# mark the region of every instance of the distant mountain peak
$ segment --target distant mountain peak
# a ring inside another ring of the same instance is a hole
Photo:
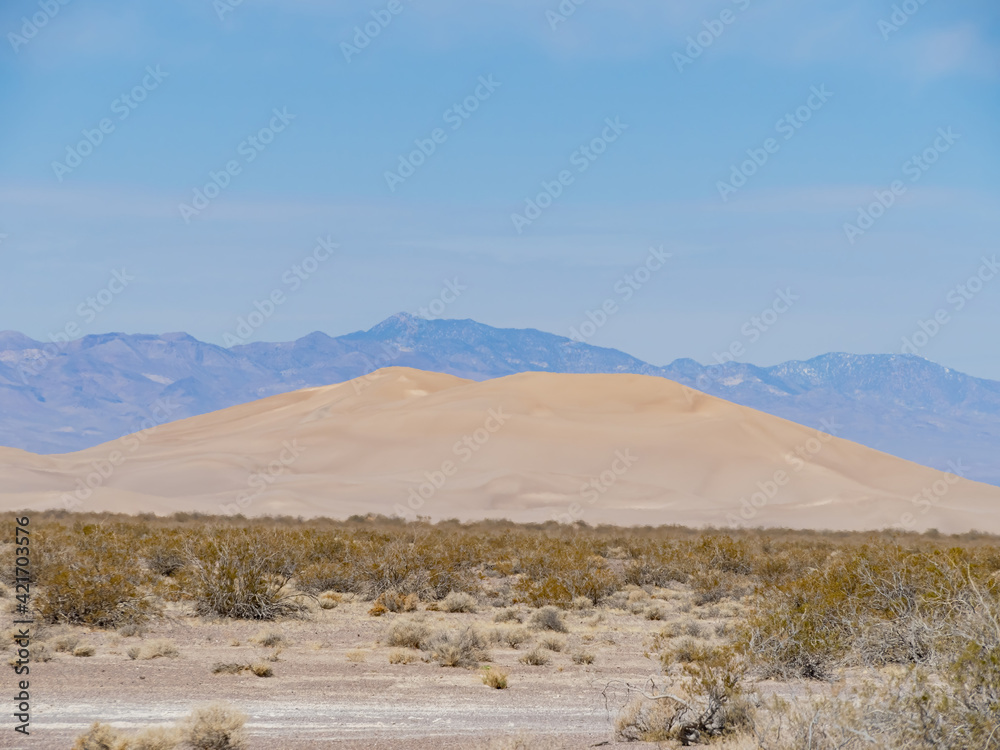
[[[256,342],[227,348],[202,342],[181,331],[159,335],[112,333],[90,335],[62,347],[58,357],[48,359],[26,381],[17,369],[36,355],[21,353],[44,345],[16,332],[0,332],[0,444],[45,453],[75,451],[137,430],[161,398],[172,406],[169,420],[185,418],[288,391],[343,382],[388,367],[407,367],[479,381],[525,372],[643,374],[664,377],[709,394],[818,429],[833,419],[839,436],[946,471],[950,461],[962,460],[966,477],[1000,484],[1000,382],[974,378],[914,355],[830,353],[767,367],[738,362],[705,366],[691,359],[679,359],[664,367],[654,366],[627,354],[536,329],[498,328],[468,319],[427,319],[402,311],[363,331],[332,337],[318,330],[289,343]]]

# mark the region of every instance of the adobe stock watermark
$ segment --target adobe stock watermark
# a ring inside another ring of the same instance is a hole
[[[244,510],[258,497],[272,487],[279,477],[287,473],[292,465],[306,452],[306,448],[299,445],[297,440],[293,439],[282,442],[282,449],[276,458],[260,470],[250,474],[246,483],[249,489],[240,493],[235,502],[218,505],[222,512],[231,515],[240,513]]]
[[[892,5],[892,12],[888,19],[880,19],[877,24],[878,29],[882,35],[883,41],[888,41],[891,35],[899,30],[926,4],[928,0],[903,0],[903,2]]]
[[[559,171],[554,180],[541,182],[542,191],[533,198],[529,197],[524,200],[525,207],[523,213],[514,212],[510,216],[513,225],[519,235],[542,215],[543,211],[552,205],[554,201],[562,195],[565,188],[573,184],[576,178],[573,172],[568,169]],[[629,126],[620,122],[620,117],[605,118],[605,126],[600,134],[572,152],[569,161],[576,169],[577,174],[583,174],[605,152],[610,144],[615,142]]]
[[[373,19],[361,25],[354,27],[353,45],[348,42],[341,42],[340,49],[347,63],[351,63],[353,58],[360,54],[363,50],[369,46],[373,40],[381,34],[405,8],[401,0],[390,0],[384,8],[371,10],[370,14]]]
[[[757,343],[761,336],[777,324],[782,315],[788,312],[801,297],[788,288],[784,289],[776,289],[774,298],[769,306],[764,308],[759,314],[751,316],[741,327],[740,332],[747,341],[746,345],[741,339],[734,339],[728,348],[720,353],[714,351],[713,355],[717,364],[721,365],[746,355],[747,346]]]
[[[986,284],[995,278],[1000,270],[996,253],[992,258],[982,257],[982,263],[977,270],[964,281],[951,288],[945,296],[945,301],[950,305],[951,311],[944,307],[939,308],[932,317],[917,322],[917,330],[908,336],[902,337],[900,353],[916,355],[952,321],[952,313],[960,312],[977,295],[985,288]]]
[[[902,180],[896,179],[884,190],[877,190],[873,193],[875,200],[867,205],[857,207],[857,221],[843,223],[843,229],[848,242],[852,245],[895,205],[898,197],[906,193],[907,187]],[[928,170],[961,138],[960,134],[953,133],[951,127],[939,128],[933,142],[919,154],[915,154],[902,165],[902,173],[908,177],[911,184],[917,183]]]
[[[626,303],[646,284],[650,281],[655,273],[661,269],[673,255],[664,251],[662,245],[658,247],[651,247],[647,256],[633,271],[624,275],[614,283],[613,290],[618,297],[607,297],[596,310],[586,310],[585,315],[587,319],[570,328],[570,338],[577,342],[584,343],[598,332],[616,314],[621,310],[620,305]]]
[[[962,465],[961,459],[948,461],[949,472],[942,472],[942,477],[924,488],[910,498],[911,505],[916,509],[915,513],[908,511],[903,513],[895,527],[905,530],[910,530],[915,525],[918,516],[926,515],[934,505],[935,501],[942,499],[948,494],[953,486],[966,476],[968,468]]]
[[[19,53],[20,48],[36,37],[59,13],[62,7],[69,4],[72,0],[40,0],[37,4],[38,10],[29,17],[27,16],[22,17],[22,24],[18,32],[9,32],[7,37],[15,53]]]
[[[591,507],[595,505],[602,495],[608,492],[631,468],[638,461],[638,457],[632,454],[630,449],[615,451],[614,457],[608,467],[595,477],[591,477],[581,485],[579,492],[581,500],[573,502],[569,505],[566,512],[561,514],[555,513],[551,518],[560,523],[571,524],[581,519],[585,511],[584,504]]]
[[[449,480],[460,472],[462,466],[481,450],[500,429],[506,424],[510,417],[503,413],[502,405],[488,410],[482,426],[465,435],[453,445],[452,452],[458,460],[444,459],[436,470],[424,472],[424,480],[415,487],[411,487],[404,506],[398,503],[393,506],[394,516],[416,520],[416,512],[422,509],[425,503],[447,484]]]
[[[243,0],[213,0],[213,7],[219,20],[224,21],[227,15],[234,12],[236,8],[243,4]]]
[[[119,439],[112,444],[112,448],[103,459],[94,459],[90,464],[91,471],[85,476],[77,479],[75,487],[71,492],[63,493],[59,500],[64,509],[71,510],[78,507],[91,497],[94,491],[106,485],[120,467],[127,462],[160,426],[171,420],[171,416],[180,409],[180,404],[171,402],[169,397],[159,399],[149,408],[149,415],[140,422],[136,431]]]
[[[284,286],[275,288],[262,300],[254,300],[253,305],[255,309],[244,316],[238,316],[233,334],[227,331],[223,335],[223,344],[227,347],[245,344],[254,333],[265,324],[288,299],[287,294],[296,292],[333,254],[340,246],[328,236],[316,238],[316,244],[311,253],[307,255],[299,262],[294,264],[282,274],[281,280]]]
[[[555,31],[560,24],[566,22],[570,17],[574,15],[579,7],[585,4],[588,0],[561,0],[557,6],[546,10],[546,19],[549,25],[551,31]]]
[[[274,140],[277,134],[283,132],[297,116],[288,112],[286,106],[280,110],[273,108],[271,118],[268,124],[241,142],[237,148],[237,154],[243,157],[243,165],[237,159],[229,160],[219,171],[208,171],[209,181],[199,188],[193,188],[191,203],[178,203],[178,212],[187,225],[204,210],[231,184],[233,178],[241,174],[244,164],[251,164]]]
[[[82,325],[73,319],[66,323],[61,331],[49,334],[49,342],[38,352],[38,356],[29,362],[21,361],[18,366],[18,371],[23,383],[27,385],[29,377],[37,375],[47,368],[48,364],[57,358],[70,342],[83,335]],[[112,271],[110,278],[106,285],[93,295],[87,297],[77,307],[75,312],[85,325],[92,323],[100,313],[107,309],[136,278],[123,269]]]
[[[734,23],[738,16],[733,10],[728,8],[721,11],[717,18],[703,21],[702,25],[704,29],[686,38],[687,45],[684,49],[684,53],[674,52],[672,57],[678,72],[682,72],[704,53],[725,31],[727,27]],[[732,0],[738,11],[743,12],[751,6],[751,0]]]
[[[433,129],[426,138],[417,138],[414,142],[416,148],[405,155],[399,155],[397,169],[384,171],[384,177],[390,192],[395,192],[396,188],[414,174],[437,151],[438,147],[447,141],[448,133],[443,127]],[[501,85],[491,75],[479,76],[476,88],[460,102],[454,104],[443,112],[442,118],[452,132],[459,130],[483,102],[487,101]]]
[[[374,375],[378,370],[391,365],[405,352],[399,345],[381,342],[382,354],[375,361],[362,353],[358,353],[369,370],[366,374],[351,381],[355,391],[355,396],[359,395],[370,385],[380,379]],[[447,307],[455,302],[468,287],[459,282],[459,278],[455,276],[453,280],[445,280],[441,291],[438,296],[418,308],[417,316],[429,320],[441,317],[444,313]]]
[[[820,419],[822,430],[817,430],[814,436],[809,438],[784,455],[784,459],[788,469],[780,468],[775,470],[769,478],[756,483],[756,491],[739,499],[739,515],[731,512],[726,515],[727,522],[734,527],[738,527],[755,519],[759,511],[773,501],[798,473],[804,469],[806,462],[820,453],[823,447],[835,438],[839,429],[834,419]]]
[[[782,145],[777,138],[771,137],[765,139],[759,148],[751,148],[746,151],[749,158],[738,164],[732,164],[729,181],[720,180],[715,184],[723,202],[727,202],[730,196],[734,194],[769,161],[770,157],[778,153]],[[810,87],[810,93],[804,103],[778,120],[775,125],[775,131],[785,141],[789,141],[834,94],[827,89],[825,84]]]
[[[72,173],[78,167],[103,144],[107,136],[115,132],[117,125],[109,116],[101,119],[94,128],[81,131],[83,138],[74,145],[67,146],[64,160],[51,162],[54,175],[61,184],[66,174]],[[112,114],[117,115],[118,122],[124,121],[169,75],[161,70],[159,65],[146,67],[144,76],[130,91],[123,93],[114,99],[109,106]]]

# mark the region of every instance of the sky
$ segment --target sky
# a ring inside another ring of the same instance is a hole
[[[1000,379],[1000,270],[994,260],[1000,252],[1000,6],[993,0],[815,0],[478,0],[173,0],[163,3],[62,0],[9,0],[0,14],[0,327],[42,340],[107,332],[148,333],[184,331],[211,343],[291,340],[317,330],[336,335],[370,327],[394,313],[473,319],[493,326],[535,328],[619,349],[657,365],[688,356],[708,364],[730,358],[763,366],[835,351],[916,354],[977,376]]]

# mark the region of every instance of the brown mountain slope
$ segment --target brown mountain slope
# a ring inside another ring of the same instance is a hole
[[[1000,489],[950,476],[690,389],[661,378],[633,375],[578,375],[526,373],[480,383],[406,368],[389,368],[355,381],[285,394],[166,425],[74,454],[46,457],[0,448],[0,509],[68,507],[84,510],[314,515],[338,517],[369,513],[426,515],[435,519],[499,517],[528,521],[581,519],[589,523],[784,526],[807,528],[862,529],[891,527],[1000,531]]]

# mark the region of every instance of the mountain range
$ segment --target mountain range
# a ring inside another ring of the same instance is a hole
[[[598,347],[534,329],[498,329],[469,320],[426,320],[402,312],[369,329],[333,338],[319,331],[289,343],[250,343],[224,348],[179,332],[159,335],[107,333],[56,343],[42,343],[15,332],[0,332],[0,445],[46,454],[81,450],[160,423],[199,415],[284,392],[347,381],[385,367],[400,366],[439,372],[479,381],[530,371],[561,373],[629,373],[664,377],[709,394],[818,429],[909,460],[1000,486],[1000,382],[975,378],[913,355],[829,353],[806,361],[789,361],[769,368],[734,362],[707,366],[686,358],[661,367],[613,349]]]

